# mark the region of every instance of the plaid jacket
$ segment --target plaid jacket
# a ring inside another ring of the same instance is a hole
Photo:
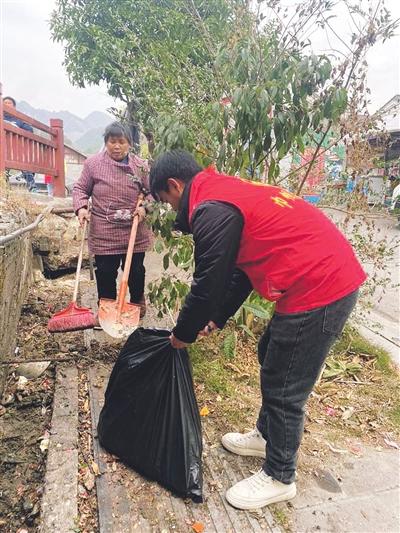
[[[86,159],[80,178],[73,187],[73,202],[75,213],[82,207],[87,207],[91,198],[91,218],[88,243],[91,254],[102,255],[125,254],[127,249],[132,222],[132,215],[136,205],[140,187],[134,183],[134,179],[139,179],[145,188],[149,190],[148,171],[148,166],[147,162],[130,153],[128,163],[121,163],[115,161],[104,151]],[[152,232],[145,222],[141,222],[138,228],[134,252],[146,252],[152,246]]]

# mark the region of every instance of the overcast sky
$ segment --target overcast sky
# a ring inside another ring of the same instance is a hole
[[[95,110],[104,111],[116,103],[108,96],[105,87],[90,87],[86,89],[77,89],[70,84],[62,64],[63,58],[63,51],[61,46],[51,41],[48,21],[56,0],[0,0],[0,33],[1,37],[0,60],[0,80],[3,84],[3,94],[14,96],[18,100],[26,100],[34,107],[57,111],[68,110],[83,118]],[[371,91],[372,111],[380,107],[394,95],[400,93],[400,67],[399,63],[400,37],[397,36],[386,43],[377,45],[370,53],[368,57],[369,68],[368,81]],[[312,37],[314,48],[318,51],[329,47],[325,34],[315,31]],[[385,4],[392,13],[394,18],[400,17],[400,0],[386,0]],[[340,19],[341,13],[336,22],[342,29],[346,27],[346,19]]]

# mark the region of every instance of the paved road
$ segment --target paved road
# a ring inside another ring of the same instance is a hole
[[[391,355],[396,364],[400,366],[400,327],[399,323],[400,311],[400,272],[399,268],[400,262],[400,230],[394,217],[382,216],[373,219],[375,228],[366,228],[360,233],[371,234],[374,241],[379,241],[385,237],[393,250],[393,257],[387,261],[387,268],[385,272],[380,272],[377,277],[380,281],[386,276],[390,276],[391,280],[389,285],[384,289],[378,288],[374,296],[374,303],[369,315],[368,321],[360,327],[362,334],[373,342],[385,348]],[[327,214],[332,217],[335,222],[341,222],[345,215],[341,212],[330,209],[326,209]],[[372,273],[371,264],[363,263],[364,267],[368,273]],[[348,227],[347,233],[351,232],[352,227]]]

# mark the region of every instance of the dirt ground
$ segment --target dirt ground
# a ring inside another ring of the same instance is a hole
[[[110,347],[106,352],[94,344],[89,352],[84,346],[82,332],[78,332],[50,335],[47,331],[47,323],[53,312],[66,306],[71,297],[73,278],[69,276],[56,280],[43,280],[34,285],[31,289],[26,303],[23,308],[18,330],[17,347],[12,362],[8,367],[8,377],[0,408],[0,530],[9,533],[36,531],[39,523],[41,494],[42,495],[54,390],[55,362],[51,362],[43,374],[35,379],[26,379],[18,375],[19,362],[51,360],[64,360],[77,365],[82,374],[84,368],[93,362],[105,359],[109,361],[117,357],[117,349]],[[82,428],[87,428],[88,421],[85,415],[84,382],[81,387],[81,399],[80,420]],[[93,507],[89,497],[82,498],[82,502],[89,500],[82,508],[83,515],[85,506]],[[84,437],[81,438],[81,448],[85,454]]]
[[[46,449],[51,412],[54,378],[54,368],[49,368],[41,377],[31,380],[24,387],[18,381],[17,375],[13,372],[9,375],[2,413],[0,421],[0,530],[16,532],[20,527],[30,528],[35,526],[40,512],[40,499],[43,487],[42,482],[45,469]]]

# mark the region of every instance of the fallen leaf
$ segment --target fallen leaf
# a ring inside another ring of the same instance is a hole
[[[40,445],[39,446],[42,453],[44,453],[48,450],[50,439],[49,433],[46,431],[38,440],[40,441]]]
[[[27,385],[28,380],[26,377],[22,376],[20,376],[17,382],[17,390],[21,391],[25,389],[26,383]]]
[[[1,402],[3,406],[7,406],[13,403],[15,399],[14,395],[13,394],[9,394],[6,396],[4,396]]]
[[[89,492],[93,489],[95,482],[95,478],[94,476],[88,467],[86,467],[83,474],[82,479],[83,483],[85,487]]]
[[[193,531],[195,531],[197,533],[202,533],[204,530],[205,529],[203,523],[199,522],[194,522],[191,527],[192,527]]]
[[[241,372],[238,367],[234,365],[231,363],[227,363],[224,365],[228,368],[229,368],[235,372],[241,374]]]
[[[203,416],[204,417],[209,415],[209,410],[207,406],[204,406],[200,411],[200,416]]]
[[[362,456],[362,450],[361,446],[360,446],[356,444],[352,444],[354,445],[350,445],[349,449],[353,454],[358,456]]]
[[[95,476],[100,476],[100,471],[98,466],[96,462],[92,461],[91,466],[93,472]]]
[[[347,450],[342,449],[338,448],[336,448],[333,446],[328,442],[327,441],[327,445],[330,450],[335,453],[343,454],[348,453]]]
[[[348,420],[352,415],[354,412],[354,407],[351,407],[347,409],[346,408],[342,415],[342,419],[344,420]]]
[[[25,487],[23,485],[19,485],[21,486],[18,486],[16,491],[18,496],[19,497],[23,496],[22,495],[25,491]]]
[[[400,449],[399,445],[396,442],[386,438],[384,438],[384,441],[387,446],[397,449]]]

